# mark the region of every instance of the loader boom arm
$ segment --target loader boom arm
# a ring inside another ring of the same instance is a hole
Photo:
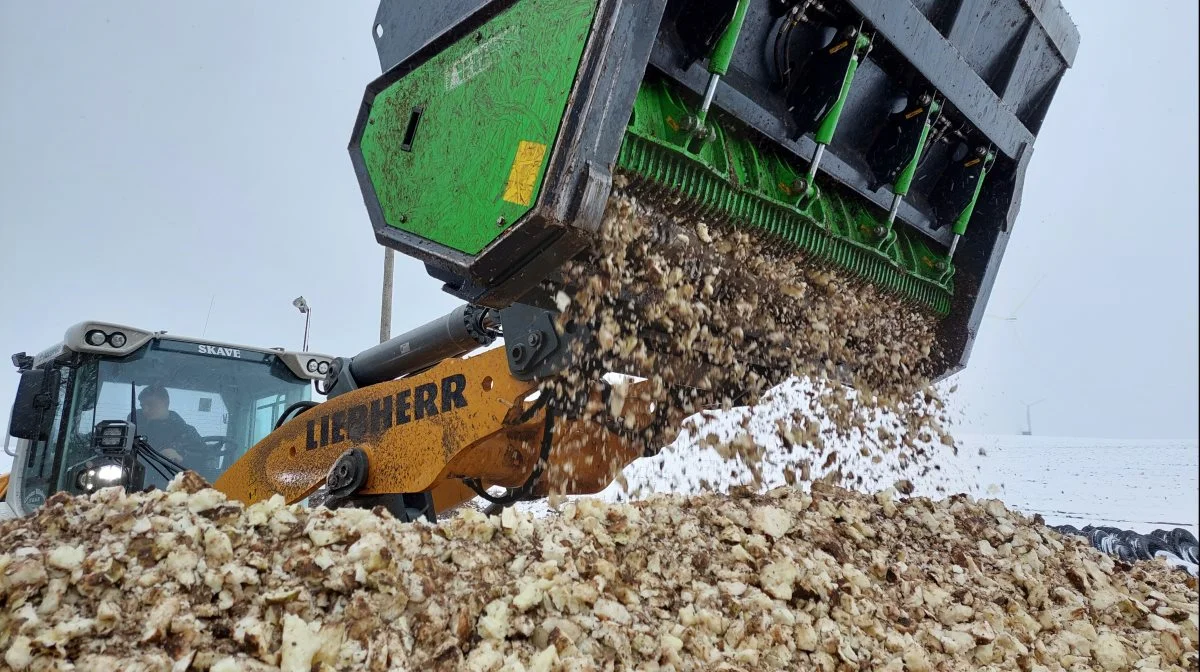
[[[525,496],[544,497],[550,494],[592,494],[605,488],[625,466],[646,452],[634,436],[652,420],[648,402],[638,396],[646,382],[620,387],[607,402],[598,396],[589,403],[606,403],[627,421],[623,431],[606,429],[597,437],[596,425],[579,422],[575,410],[564,412],[551,399],[526,401],[539,388],[536,381],[520,381],[511,375],[506,350],[498,348],[470,357],[448,359],[419,374],[354,390],[322,403],[280,427],[229,468],[214,485],[229,497],[250,504],[280,493],[289,504],[310,496],[329,478],[332,492],[345,482],[346,496],[431,492],[436,512],[444,511],[478,495],[472,484],[481,489],[493,486],[524,490]],[[355,473],[338,472],[341,465]]]

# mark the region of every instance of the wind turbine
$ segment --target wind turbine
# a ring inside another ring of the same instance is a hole
[[[1025,296],[1016,306],[1007,317],[999,317],[985,313],[985,318],[1012,323],[1017,321],[1019,312],[1031,297],[1043,280],[1047,277],[1048,273],[1043,273]],[[1028,358],[1029,352],[1020,336],[1018,331],[1013,330],[1012,333],[1019,347]]]
[[[984,313],[984,317],[1008,323],[1015,323],[1018,318],[1018,314],[1031,297],[1043,280],[1047,277],[1048,273],[1043,273],[1034,284],[1028,292],[1007,317],[999,317]],[[1027,422],[1026,429],[1022,431],[1022,435],[1032,435],[1031,408],[1046,399],[1040,399],[1031,403],[1022,402],[1026,407],[1026,418]],[[1029,350],[1019,335],[1019,331],[1013,328],[1011,334],[1026,361],[1032,360]]]
[[[1028,403],[1024,402],[1026,407],[1027,427],[1022,433],[1023,435],[1030,436],[1032,435],[1031,413],[1031,408],[1035,405],[1047,400],[1043,398],[1034,402]]]

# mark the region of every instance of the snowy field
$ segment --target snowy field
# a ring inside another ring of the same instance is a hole
[[[914,487],[913,495],[939,498],[964,492],[976,498],[994,498],[1025,514],[1041,514],[1048,525],[1107,525],[1140,533],[1182,527],[1200,537],[1200,444],[1196,441],[1117,440],[1098,438],[1066,438],[1016,435],[975,435],[952,432],[958,453],[935,442],[924,444],[936,453],[937,470],[922,474],[914,465],[901,470],[889,454],[881,464],[872,461],[882,443],[873,434],[878,426],[902,433],[894,418],[872,422],[848,441],[828,440],[823,453],[806,455],[799,449],[787,452],[778,435],[776,421],[788,418],[803,395],[811,395],[811,387],[794,381],[778,388],[758,407],[737,409],[689,430],[657,457],[641,460],[625,469],[626,488],[616,482],[599,495],[607,500],[620,500],[656,492],[696,493],[752,483],[751,473],[740,458],[724,459],[713,449],[698,445],[706,434],[716,432],[724,441],[748,430],[768,452],[762,461],[762,481],[767,488],[785,484],[787,470],[799,473],[799,463],[807,461],[810,479],[824,475],[823,464],[831,452],[838,452],[844,472],[861,478],[854,489],[874,493],[905,477]],[[520,506],[539,513],[547,510],[544,502]],[[828,427],[819,411],[808,418]],[[858,447],[870,447],[870,456],[858,456]]]
[[[1146,533],[1158,528],[1184,527],[1200,537],[1200,443],[1176,441],[1143,441],[1015,436],[966,436],[961,443],[975,448],[959,451],[977,467],[978,480],[986,485],[1003,484],[996,496],[1010,506],[1029,513],[1040,513],[1051,525],[1106,525]],[[978,456],[979,447],[985,448],[987,456]]]
[[[1184,527],[1200,537],[1200,446],[1197,442],[1109,440],[1105,439],[1010,436],[956,435],[958,457],[945,453],[938,458],[943,466],[940,476],[909,477],[915,487],[914,494],[939,498],[958,492],[1000,500],[1010,507],[1029,514],[1041,514],[1049,525],[1106,525],[1147,533],[1157,528]],[[730,466],[709,449],[686,455],[665,455],[633,465],[625,472],[630,483],[646,483],[652,491],[699,491],[695,484],[702,477],[726,487],[747,480],[723,476]],[[859,488],[867,491],[889,486],[892,479],[885,475]],[[616,484],[601,494],[608,500],[623,496]],[[769,478],[768,485],[780,485],[780,478]]]

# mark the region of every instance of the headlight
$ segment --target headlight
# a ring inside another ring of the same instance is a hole
[[[107,336],[103,331],[96,329],[88,332],[85,336],[85,341],[90,345],[98,347],[103,345],[106,342]]]
[[[116,348],[121,348],[127,343],[127,339],[124,333],[120,332],[115,332],[108,336],[108,343]]]
[[[325,375],[329,373],[330,367],[329,362],[323,361],[319,363],[317,370],[320,375]]]
[[[306,365],[306,368],[309,373],[316,373],[318,369],[318,365],[316,359],[309,359]]]
[[[75,480],[77,488],[88,493],[104,488],[123,484],[125,477],[125,472],[121,465],[110,463],[96,465],[92,464],[89,468],[79,470]]]
[[[110,484],[118,482],[123,478],[123,470],[119,465],[113,464],[108,464],[101,466],[95,470],[96,474],[96,480],[102,484],[106,483]]]

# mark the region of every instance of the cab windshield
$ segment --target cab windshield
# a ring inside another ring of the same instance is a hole
[[[58,487],[67,489],[66,474],[72,466],[90,458],[93,428],[102,420],[136,421],[137,433],[146,437],[151,447],[211,482],[258,441],[270,433],[285,410],[295,402],[312,399],[310,382],[295,375],[274,355],[243,350],[199,346],[190,342],[159,340],[122,360],[98,359],[84,364],[76,374],[76,390],[66,431],[67,454]],[[146,464],[144,486],[166,487],[170,474],[159,473],[153,465]]]

